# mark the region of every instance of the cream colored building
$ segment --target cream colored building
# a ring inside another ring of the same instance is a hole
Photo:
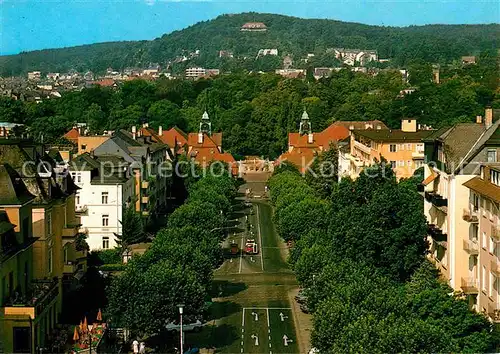
[[[467,289],[472,297],[471,301],[477,310],[486,313],[496,322],[500,322],[500,194],[500,163],[481,166],[481,175],[467,181],[464,185],[469,191],[469,206],[463,210],[463,219],[469,223],[469,239],[465,241],[468,246],[474,244],[474,252],[470,252],[470,264],[473,268],[468,271],[477,278],[475,288]]]
[[[386,129],[377,129],[351,130],[350,153],[350,158],[352,162],[349,175],[355,179],[364,168],[384,159],[390,163],[398,178],[407,178],[412,176],[416,170],[424,165],[424,146],[423,139],[431,135],[434,131],[427,129],[419,129],[416,119],[403,119],[401,122],[401,129],[396,130]]]
[[[425,139],[425,176],[422,186],[424,197],[424,211],[429,224],[429,236],[430,252],[429,257],[436,265],[453,289],[463,292],[468,298],[471,308],[482,311],[484,307],[488,312],[488,305],[480,294],[484,290],[488,293],[492,256],[487,257],[483,250],[490,252],[491,246],[488,240],[491,234],[491,230],[483,236],[481,229],[479,214],[482,198],[472,193],[468,186],[470,181],[482,175],[481,165],[485,163],[497,163],[500,159],[500,120],[493,122],[493,112],[487,109],[485,123],[481,119],[476,123],[465,123],[438,130]]]

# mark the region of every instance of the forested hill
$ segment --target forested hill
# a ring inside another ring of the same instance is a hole
[[[472,55],[487,50],[496,50],[500,36],[500,24],[482,25],[435,25],[400,27],[375,26],[330,20],[306,19],[270,14],[244,13],[235,15],[223,15],[209,21],[201,22],[182,30],[173,32],[151,41],[112,42],[58,49],[42,50],[0,57],[1,76],[15,75],[34,70],[62,72],[71,69],[80,71],[89,70],[100,72],[109,67],[120,69],[133,66],[144,67],[152,63],[165,64],[176,57],[200,49],[201,55],[182,65],[202,65],[208,67],[224,67],[228,69],[251,66],[259,49],[264,48],[278,48],[280,55],[291,54],[297,59],[303,57],[307,53],[314,53],[321,59],[315,59],[320,66],[327,48],[338,47],[368,49],[377,49],[380,58],[392,58],[393,65],[405,65],[414,60],[421,59],[431,62],[449,62],[463,55]],[[268,29],[266,32],[241,32],[240,28],[245,22],[264,22]],[[234,53],[235,59],[218,59],[218,50],[228,50]],[[248,60],[239,59],[247,56]]]

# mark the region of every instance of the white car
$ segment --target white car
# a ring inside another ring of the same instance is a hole
[[[319,350],[318,349],[313,347],[314,348],[311,348],[308,354],[319,354]]]
[[[186,332],[194,331],[198,331],[202,329],[203,325],[201,321],[197,320],[195,323],[185,324],[183,324],[183,331]],[[166,325],[166,329],[169,331],[174,331],[179,332],[180,330],[180,325],[181,324],[172,322]]]

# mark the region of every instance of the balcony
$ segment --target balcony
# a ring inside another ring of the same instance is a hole
[[[81,224],[78,224],[74,223],[72,224],[68,224],[63,228],[62,233],[62,237],[65,238],[75,238],[79,232],[79,227],[80,229]]]
[[[58,296],[59,288],[58,279],[52,280],[33,280],[26,296],[11,297],[6,303],[4,310],[5,317],[12,316],[30,316],[31,320],[39,316],[54,299]]]
[[[447,199],[435,192],[426,191],[424,194],[425,199],[439,209],[445,211],[443,212],[447,212],[447,209],[441,209],[443,208],[447,208],[448,204],[448,203]]]
[[[142,189],[148,189],[149,187],[149,181],[142,181],[141,186]]]
[[[492,239],[496,242],[500,242],[500,227],[492,225],[491,228],[491,235]]]
[[[473,278],[461,278],[461,287],[462,291],[466,294],[478,294],[479,284],[477,279]]]
[[[149,200],[149,197],[147,196],[143,196],[141,199],[141,203],[144,204],[148,204]]]
[[[365,145],[364,144],[357,141],[354,141],[354,147],[358,149],[367,154],[371,154],[371,147],[369,147]]]
[[[429,224],[428,229],[428,234],[437,242],[446,242],[447,240],[447,234],[442,231],[439,227],[433,224]]]
[[[67,262],[63,267],[63,273],[70,274],[74,274],[78,269],[76,262]]]
[[[479,251],[479,246],[477,240],[464,240],[463,243],[463,249],[468,253],[471,255],[478,255]]]
[[[500,281],[500,261],[496,260],[498,261],[491,261],[490,264],[491,271]]]
[[[488,315],[494,323],[500,323],[500,303],[496,302],[498,303],[493,302],[488,304]]]
[[[77,206],[75,210],[76,215],[81,216],[86,215],[84,216],[88,215],[88,209],[87,205],[82,205],[84,206]]]
[[[462,215],[463,220],[472,223],[478,223],[479,220],[477,212],[471,209],[463,209],[463,217]]]
[[[424,151],[415,151],[417,152],[412,152],[412,159],[424,159]]]

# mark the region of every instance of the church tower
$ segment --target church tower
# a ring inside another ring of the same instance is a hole
[[[209,119],[208,113],[205,111],[202,116],[202,117],[199,128],[198,139],[198,143],[201,144],[203,143],[204,134],[206,134],[211,137],[211,123]]]
[[[211,123],[209,119],[208,113],[205,111],[202,116],[202,117],[199,128],[199,133],[204,133],[210,136],[211,136]]]
[[[302,115],[299,129],[299,131],[300,135],[311,134],[312,134],[312,129],[308,114],[305,109]]]

